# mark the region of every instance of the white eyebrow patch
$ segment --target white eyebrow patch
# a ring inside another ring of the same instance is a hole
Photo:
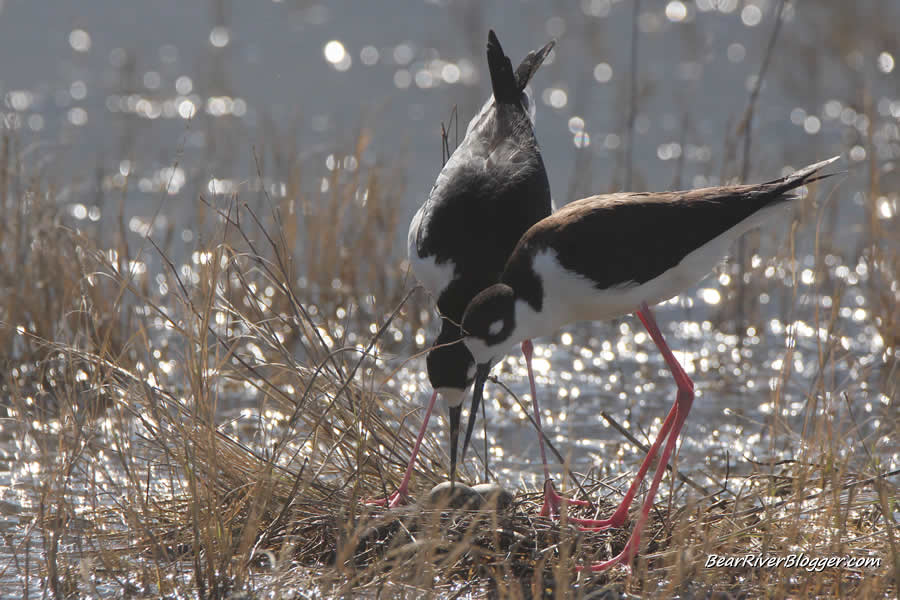
[[[502,331],[503,327],[503,323],[502,319],[494,322],[488,327],[488,333],[493,336],[498,334]]]

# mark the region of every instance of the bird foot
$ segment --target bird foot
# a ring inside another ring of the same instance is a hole
[[[630,573],[634,572],[631,564],[633,559],[637,555],[639,544],[639,536],[633,534],[620,553],[614,557],[606,561],[595,563],[588,566],[577,566],[575,571],[580,572],[588,569],[592,572],[599,572],[604,571],[616,565],[621,565]]]
[[[546,479],[544,486],[544,501],[540,512],[540,516],[547,517],[558,517],[560,514],[560,510],[564,504],[576,506],[590,506],[590,502],[582,500],[571,499],[558,494],[555,489],[551,479]],[[569,522],[576,522],[576,519],[570,518]]]
[[[618,510],[613,516],[607,519],[583,519],[571,518],[570,521],[579,526],[580,530],[590,532],[602,531],[611,528],[619,528],[623,526],[625,522],[625,513],[620,514]]]
[[[365,501],[365,504],[369,506],[377,506],[389,508],[395,508],[409,503],[408,489],[401,487],[387,498],[373,499]]]

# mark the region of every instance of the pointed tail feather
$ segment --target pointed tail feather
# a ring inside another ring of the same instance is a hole
[[[507,104],[519,101],[521,91],[518,86],[511,62],[504,52],[495,33],[491,30],[488,37],[487,52],[487,57],[495,102]]]
[[[517,87],[520,92],[524,90],[537,70],[542,65],[544,61],[556,44],[556,40],[552,40],[538,51],[532,51],[527,54],[518,67],[515,74]]]
[[[839,155],[828,159],[802,168],[784,177],[768,182],[764,185],[773,185],[785,192],[794,188],[830,177],[838,173],[820,174],[817,172],[841,158]]]

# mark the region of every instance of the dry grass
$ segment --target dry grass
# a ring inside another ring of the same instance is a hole
[[[807,410],[806,452],[795,462],[741,465],[744,476],[730,478],[729,488],[699,499],[682,484],[670,486],[654,513],[633,575],[619,569],[593,577],[574,568],[612,555],[622,548],[631,528],[593,534],[535,517],[540,496],[520,489],[512,506],[504,510],[454,511],[441,506],[389,511],[364,506],[360,500],[390,492],[398,483],[418,425],[415,403],[384,384],[408,351],[421,317],[404,287],[403,267],[390,246],[374,242],[392,237],[401,224],[385,184],[391,171],[380,165],[345,179],[333,174],[332,192],[316,200],[266,200],[251,208],[236,197],[204,201],[218,230],[196,247],[189,268],[176,265],[165,248],[152,248],[166,270],[164,278],[151,280],[123,242],[114,253],[99,245],[92,233],[64,228],[51,191],[14,160],[15,142],[7,138],[4,186],[2,340],[9,375],[3,382],[13,434],[40,463],[40,486],[33,490],[34,513],[21,535],[7,540],[13,561],[4,568],[3,577],[37,575],[55,598],[95,590],[135,596],[178,595],[223,598],[241,589],[256,597],[358,596],[614,597],[620,594],[670,596],[892,596],[898,576],[895,485],[878,462],[874,440],[860,440],[871,460],[859,467],[859,453],[847,447],[858,424],[833,421],[811,401]],[[879,557],[880,567],[812,571],[794,568],[705,568],[708,555],[736,556],[748,554]],[[890,246],[874,244],[872,294],[886,342],[896,345],[897,313],[888,293],[898,258]],[[429,435],[413,483],[419,490],[442,479],[446,461],[438,441]],[[624,482],[583,481],[588,498],[597,498]],[[836,349],[822,347],[823,373]],[[833,395],[841,392],[822,376],[819,385]],[[617,499],[609,496],[596,510],[603,515]]]

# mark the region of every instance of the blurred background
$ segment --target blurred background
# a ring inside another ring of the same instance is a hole
[[[638,190],[711,185],[739,175],[774,178],[785,163],[797,166],[842,152],[855,164],[877,152],[879,170],[890,172],[896,155],[898,105],[897,37],[889,25],[900,15],[900,2],[889,0],[786,2],[782,11],[779,0],[507,1],[392,0],[388,3],[277,1],[35,2],[4,0],[0,6],[0,80],[6,124],[67,189],[75,218],[98,219],[97,200],[128,181],[126,216],[134,230],[164,228],[171,218],[188,227],[196,195],[251,191],[256,170],[253,151],[264,161],[276,193],[294,164],[323,164],[330,169],[354,168],[354,160],[344,161],[363,129],[368,131],[363,164],[385,157],[396,163],[406,186],[397,201],[410,216],[427,194],[441,165],[440,126],[457,106],[461,131],[490,91],[484,55],[487,29],[494,28],[514,62],[552,38],[560,43],[533,83],[538,105],[537,128],[557,205],[588,194],[626,188]],[[744,169],[739,126],[767,52],[779,9],[783,25],[772,48],[753,117],[749,165]]]
[[[854,468],[897,469],[897,345],[900,338],[900,227],[897,220],[900,147],[900,0],[578,0],[560,1],[392,0],[383,2],[282,0],[0,1],[0,123],[3,133],[3,323],[0,333],[10,416],[62,401],[59,391],[82,375],[48,360],[47,349],[21,336],[23,331],[106,356],[180,398],[194,383],[172,324],[158,315],[182,282],[201,288],[210,259],[203,249],[220,238],[228,205],[247,205],[295,260],[285,272],[323,347],[365,345],[411,286],[405,263],[407,225],[442,168],[442,125],[451,149],[491,90],[484,55],[488,28],[494,28],[513,63],[553,38],[559,44],[531,83],[537,103],[536,130],[557,206],[594,193],[685,188],[774,179],[791,170],[838,154],[844,174],[806,190],[792,217],[748,237],[709,279],[656,311],[671,343],[700,392],[686,426],[679,464],[703,485],[718,486],[731,468],[749,474],[757,461],[838,456]],[[603,410],[646,443],[674,398],[674,387],[649,339],[634,319],[575,326],[537,345],[535,364],[551,437],[574,469],[612,475],[635,468],[643,453],[608,424]],[[430,393],[421,358],[435,332],[431,301],[418,292],[378,340],[379,358],[358,371],[388,411],[420,407]],[[492,474],[507,483],[540,486],[537,445],[522,405],[491,384],[487,406]],[[286,425],[285,444],[293,444],[291,407],[268,413],[270,399],[246,372],[238,387],[219,380],[213,413],[234,438],[266,448],[268,421]],[[27,456],[41,450],[52,464],[56,453],[8,425],[0,430],[0,446],[9,449],[0,496],[14,507],[30,505],[14,486],[39,476]],[[292,324],[271,348],[249,344],[247,352],[261,361],[282,350],[285,363],[316,358]],[[91,246],[112,276],[131,273],[123,286],[98,293],[86,257]],[[496,373],[527,402],[524,366],[513,352]],[[428,464],[440,478],[445,426],[440,420],[430,430],[438,442]],[[271,309],[286,291],[262,286],[237,285],[248,298],[263,290]],[[381,446],[398,474],[406,456]],[[130,326],[144,318],[148,337],[132,335]],[[384,431],[396,431],[401,418],[391,412]],[[54,427],[53,410],[34,425]],[[133,282],[137,298],[122,291]],[[92,317],[75,325],[81,310]],[[77,237],[66,244],[60,230]]]

